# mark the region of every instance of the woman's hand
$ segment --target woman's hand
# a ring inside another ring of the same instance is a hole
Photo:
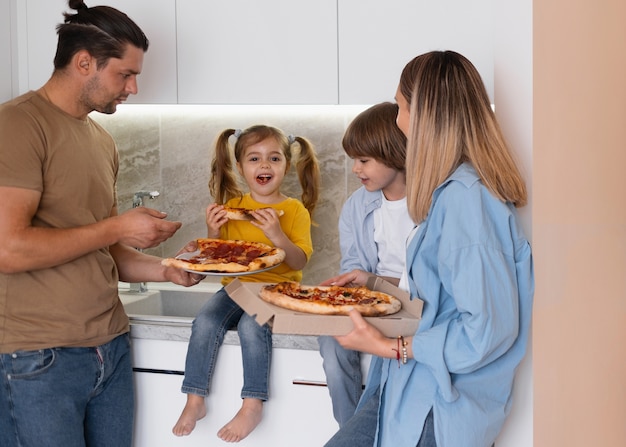
[[[336,336],[334,337],[343,348],[367,353],[384,358],[400,359],[401,354],[401,347],[399,344],[399,338],[389,338],[365,320],[358,311],[352,309],[349,314],[354,326],[353,330],[345,336]],[[404,339],[407,358],[413,358],[412,344],[413,336],[406,336]]]
[[[396,358],[397,354],[395,350],[397,347],[397,340],[388,338],[377,329],[365,320],[358,311],[352,309],[349,314],[354,326],[353,330],[345,336],[334,336],[341,346],[347,349],[368,353],[382,357],[389,358]]]

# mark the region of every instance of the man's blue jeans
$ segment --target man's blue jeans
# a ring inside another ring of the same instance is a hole
[[[104,345],[92,348],[56,348],[0,354],[0,447],[82,447],[130,447],[132,442],[134,403],[134,395],[129,334],[124,334]]]
[[[268,399],[268,392],[270,368],[272,349],[272,337],[271,332],[267,325],[261,326],[229,297],[226,291],[222,288],[207,301],[194,320],[186,358],[185,375],[181,391],[187,394],[191,393],[205,397],[209,394],[210,383],[214,372],[218,351],[223,341],[224,336],[227,330],[236,326],[238,331],[242,354],[244,378],[241,398],[256,398],[264,401]]]

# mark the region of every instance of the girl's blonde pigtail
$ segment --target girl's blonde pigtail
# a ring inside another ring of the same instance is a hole
[[[294,137],[293,140],[299,144],[300,150],[296,165],[296,169],[302,190],[302,203],[312,216],[314,210],[316,206],[319,197],[320,179],[320,174],[319,163],[313,145],[306,139],[302,137]]]
[[[228,138],[235,133],[235,129],[227,129],[218,136],[215,146],[215,151],[211,167],[211,176],[209,182],[209,190],[216,203],[223,204],[233,197],[241,196],[242,194],[237,182],[233,169],[232,153]]]

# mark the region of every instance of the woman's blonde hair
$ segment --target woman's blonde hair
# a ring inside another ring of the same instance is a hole
[[[500,200],[512,203],[517,207],[527,204],[527,193],[524,181],[507,146],[491,106],[489,98],[479,73],[468,59],[454,51],[435,51],[415,57],[403,70],[400,81],[399,90],[410,105],[410,118],[407,151],[407,199],[409,214],[417,224],[425,219],[431,206],[433,191],[464,162],[469,162],[477,172],[483,184]]]
[[[246,148],[272,137],[279,145],[287,161],[286,172],[291,166],[293,144],[298,142],[299,152],[295,165],[302,191],[301,201],[312,216],[319,197],[320,177],[319,165],[313,145],[306,138],[294,136],[286,136],[281,130],[274,127],[263,125],[255,125],[244,130],[226,129],[218,136],[215,146],[215,152],[211,167],[211,177],[209,181],[209,189],[216,203],[223,204],[232,198],[241,197],[243,193],[239,186],[233,167],[232,156],[233,152],[236,161],[240,162]],[[236,134],[237,140],[232,151],[228,138]]]

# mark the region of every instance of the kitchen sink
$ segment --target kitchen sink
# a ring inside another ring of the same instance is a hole
[[[130,292],[126,290],[120,290],[120,298],[128,315],[131,320],[168,321],[186,323],[190,323],[207,300],[214,294],[214,290],[196,289],[186,289],[182,287],[178,289],[152,290],[142,293]]]

